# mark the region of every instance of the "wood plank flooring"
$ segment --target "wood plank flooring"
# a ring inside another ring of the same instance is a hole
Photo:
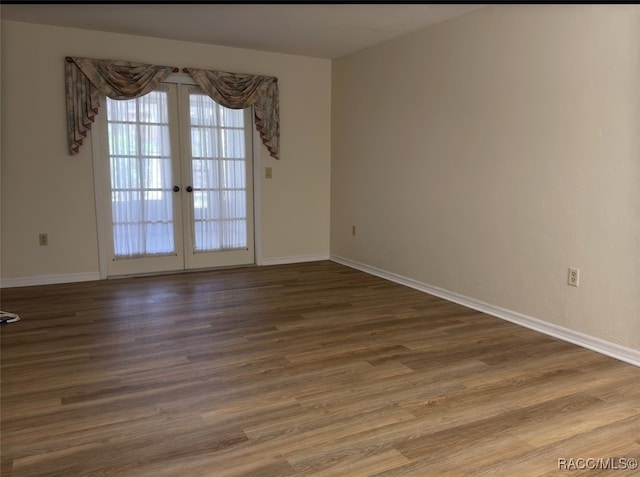
[[[2,290],[1,310],[19,313],[21,322],[1,326],[1,424],[2,476],[216,476],[517,476],[640,475],[621,459],[640,458],[640,368],[328,261]],[[590,471],[593,462],[579,459],[617,459]]]

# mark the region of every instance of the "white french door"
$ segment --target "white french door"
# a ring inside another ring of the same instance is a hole
[[[167,84],[140,98],[129,100],[112,100],[107,98],[99,145],[102,173],[103,235],[102,253],[108,276],[150,273],[187,269],[210,268],[254,263],[252,125],[251,110],[231,110],[219,105],[197,87],[192,85]]]
[[[254,263],[253,239],[254,235],[253,206],[252,118],[251,109],[235,110],[222,107],[195,86],[182,85],[180,89],[180,103],[189,105],[181,108],[183,137],[187,137],[184,149],[183,175],[190,178],[186,190],[189,198],[187,211],[189,222],[187,229],[186,268],[218,267]]]

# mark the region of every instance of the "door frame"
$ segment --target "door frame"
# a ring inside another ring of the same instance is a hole
[[[110,207],[109,177],[105,175],[105,166],[100,162],[107,159],[103,155],[103,151],[108,151],[108,139],[104,133],[106,129],[106,113],[105,98],[101,96],[101,103],[102,107],[96,118],[94,126],[90,130],[95,206],[99,275],[101,280],[134,276],[158,274],[181,273],[192,271],[202,271],[203,269],[194,270],[184,269],[127,275],[109,276],[108,271],[109,252],[108,247],[110,242],[109,237],[112,233],[111,226],[107,222],[106,207]],[[257,266],[262,264],[261,188],[262,152],[262,141],[255,127],[255,118],[252,114],[251,122],[252,126],[253,186],[253,225],[254,261]],[[187,85],[197,85],[189,75],[182,73],[169,75],[163,83],[171,83]]]

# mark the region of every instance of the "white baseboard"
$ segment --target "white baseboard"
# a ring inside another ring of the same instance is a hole
[[[0,279],[0,288],[9,288],[57,284],[99,280],[101,279],[99,272],[92,272],[88,273],[69,274],[53,275],[46,275],[30,277],[12,278]],[[317,261],[330,260],[329,254],[328,254],[308,255],[301,255],[271,258],[262,260],[260,264],[265,266],[272,265],[300,263]]]
[[[0,280],[0,288],[10,288],[57,284],[100,280],[100,274],[97,272],[90,272],[86,273],[67,274],[57,275],[47,275],[30,277],[14,278],[8,278]]]
[[[272,265],[288,264],[308,262],[329,260],[331,255],[327,254],[307,255],[301,255],[281,257],[270,258],[266,259],[262,259],[259,265],[265,266]]]
[[[400,275],[335,255],[331,254],[330,259],[335,262],[418,290],[484,313],[571,343],[636,366],[640,367],[640,351],[622,346],[566,328],[496,306],[434,286],[429,285]]]

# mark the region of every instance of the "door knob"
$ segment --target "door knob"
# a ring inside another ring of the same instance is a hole
[[[186,187],[186,191],[190,193],[193,191],[193,187],[190,185]]]
[[[173,190],[174,192],[178,192],[180,191],[180,187],[176,185],[174,185]]]

